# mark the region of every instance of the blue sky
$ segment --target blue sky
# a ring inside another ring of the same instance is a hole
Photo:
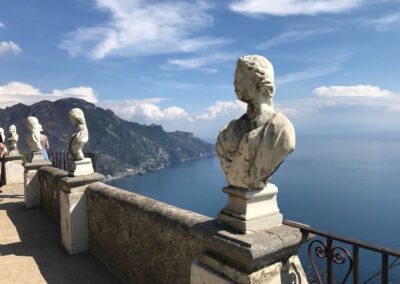
[[[260,54],[271,60],[275,67],[277,91],[274,101],[277,108],[288,116],[294,123],[298,132],[316,132],[399,131],[400,99],[400,0],[237,0],[227,1],[87,0],[56,1],[52,0],[2,0],[0,4],[0,108],[20,102],[30,104],[45,99],[55,100],[59,98],[72,96],[86,99],[106,108],[110,108],[118,115],[131,121],[161,124],[168,130],[180,129],[194,132],[198,136],[211,140],[228,121],[244,112],[244,106],[236,100],[232,85],[235,63],[238,56],[246,54]]]

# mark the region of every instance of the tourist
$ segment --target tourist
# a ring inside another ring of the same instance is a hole
[[[0,135],[0,158],[4,158],[5,154],[6,156],[7,150],[6,146],[4,142],[5,137],[4,139],[4,132],[3,135]],[[0,188],[0,193],[2,193],[2,191]],[[0,172],[2,175],[2,171],[0,171]],[[0,184],[1,187],[3,185],[1,184]]]
[[[4,129],[2,128],[0,128],[0,158],[2,158],[6,155],[7,151],[7,148],[5,144],[5,140]]]
[[[2,158],[6,155],[7,151],[7,148],[5,144],[4,139],[2,135],[0,135],[0,158]]]
[[[48,153],[47,151],[49,148],[49,142],[47,136],[43,133],[43,129],[41,129],[40,137],[40,141],[42,148],[42,155],[44,160],[49,161]]]

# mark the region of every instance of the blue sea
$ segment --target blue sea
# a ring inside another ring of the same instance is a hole
[[[400,225],[399,214],[400,192],[400,135],[392,135],[385,133],[360,133],[358,134],[345,134],[303,135],[297,137],[296,150],[280,167],[271,180],[279,189],[278,204],[285,219],[293,220],[340,235],[357,239],[393,248],[400,248]],[[217,157],[211,157],[177,165],[155,172],[140,176],[127,177],[110,181],[111,185],[150,197],[167,203],[212,217],[216,217],[217,213],[227,203],[227,196],[220,190],[227,185]],[[361,262],[362,275],[367,278],[380,264],[380,257],[363,252]]]

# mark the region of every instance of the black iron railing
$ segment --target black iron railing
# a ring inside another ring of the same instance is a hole
[[[52,166],[59,169],[68,170],[69,157],[69,153],[67,152],[49,152],[48,155],[49,159],[52,163]],[[93,153],[84,153],[86,158],[91,158],[94,170],[95,172],[96,170],[96,155]],[[33,155],[31,154],[24,154],[24,160],[29,163],[32,159]]]
[[[381,270],[371,277],[381,276],[381,283],[385,284],[389,282],[389,272],[390,268],[399,263],[400,257],[400,250],[391,249],[371,244],[361,241],[344,237],[338,236],[322,230],[312,228],[308,226],[295,222],[287,220],[283,222],[286,225],[298,228],[304,232],[314,234],[320,237],[320,239],[315,239],[309,242],[307,253],[312,266],[314,277],[310,282],[319,284],[326,283],[349,283],[351,273],[354,284],[360,283],[360,248],[368,251],[377,253],[381,255]],[[339,265],[347,264],[349,266],[344,269],[344,276],[340,279],[334,280],[333,268],[334,264]],[[317,266],[316,259],[326,259],[326,271],[320,271]],[[341,244],[345,244],[349,248],[351,248],[351,254],[348,249]],[[391,257],[391,263],[388,262]],[[337,243],[341,243],[338,247]]]

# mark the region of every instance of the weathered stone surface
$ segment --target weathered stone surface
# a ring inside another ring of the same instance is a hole
[[[41,152],[42,150],[42,146],[40,142],[40,132],[42,129],[42,127],[37,118],[33,116],[29,116],[26,121],[27,127],[30,133],[29,134],[26,141],[29,148],[32,152]]]
[[[61,179],[61,183],[62,185],[60,195],[60,220],[62,243],[66,249],[71,255],[86,252],[89,248],[88,223],[88,212],[85,191],[88,185],[94,182],[103,181],[105,177],[96,173],[91,175],[76,177],[66,177]]]
[[[42,160],[43,161],[37,161],[30,163],[28,163],[24,164],[25,170],[26,171],[33,170],[37,170],[42,167],[49,166],[53,165],[52,164],[51,162]]]
[[[196,261],[192,263],[191,270],[191,276],[190,283],[193,284],[210,284],[208,283],[217,284],[234,284],[233,281],[227,278],[223,275],[211,269],[199,261]]]
[[[276,201],[276,194],[270,198],[257,198],[254,193],[258,190],[264,193],[268,191],[268,181],[284,160],[295,148],[295,130],[289,119],[283,114],[275,110],[272,99],[275,94],[274,68],[270,61],[263,56],[255,55],[246,55],[239,58],[237,62],[234,78],[234,85],[237,99],[247,104],[247,111],[239,118],[233,120],[220,131],[215,148],[227,181],[231,189],[225,192],[229,194],[229,203],[218,215],[219,221],[243,233],[251,233],[281,225],[283,217],[280,213]],[[248,199],[242,197],[246,194],[235,194],[243,191],[250,191],[255,198]],[[274,214],[270,214],[270,210],[274,211]],[[256,215],[259,217],[253,217],[249,215]],[[253,213],[242,213],[252,211]]]
[[[246,273],[252,273],[279,261],[287,260],[291,256],[297,254],[297,248],[308,238],[297,229],[283,225],[279,227],[247,235],[227,231],[228,228],[205,216],[162,203],[158,201],[100,183],[93,183],[86,190],[88,205],[89,239],[91,251],[117,275],[126,282],[133,283],[189,283],[191,266],[192,261],[199,258],[205,251],[227,265]]]
[[[64,248],[72,255],[83,253],[89,250],[88,228],[87,215],[87,204],[85,192],[87,185],[76,187],[69,192],[63,191],[60,192],[60,216],[61,238]]]
[[[69,177],[69,176],[62,179],[62,185],[63,185],[61,189],[66,192],[72,192],[70,191],[75,189],[74,188],[90,184],[96,182],[103,181],[105,180],[105,176],[95,172],[95,173],[89,175],[73,177]]]
[[[191,284],[204,284],[209,283],[222,284],[226,283],[247,284],[261,284],[266,283],[273,284],[300,283],[304,284],[308,283],[306,276],[298,256],[293,256],[288,259],[289,260],[277,262],[271,265],[249,274],[236,269],[219,261],[213,257],[203,253],[199,261],[192,262],[192,269]]]
[[[40,185],[37,173],[38,169],[44,166],[50,166],[52,162],[44,161],[39,161],[41,162],[29,163],[25,164],[24,177],[24,193],[26,208],[30,208],[39,206],[41,201],[40,192]]]
[[[51,167],[43,167],[38,170],[38,175],[40,184],[40,188],[41,204],[44,211],[49,215],[56,221],[60,224],[60,193],[62,186],[61,179],[68,176],[68,172],[57,168]]]
[[[43,152],[41,151],[36,151],[32,152],[32,163],[39,163],[46,160],[44,158],[43,156]]]
[[[234,85],[237,98],[247,104],[247,112],[239,118],[232,121],[222,129],[217,139],[216,150],[229,185],[246,189],[261,189],[265,187],[268,179],[277,169],[283,161],[295,148],[295,132],[292,123],[281,113],[274,109],[272,98],[275,94],[274,71],[272,64],[264,57],[256,55],[241,56],[237,62],[234,81]]]
[[[4,164],[5,184],[20,184],[24,183],[24,168],[22,164],[22,156],[20,155],[16,155],[14,156],[8,156],[4,157],[4,161],[3,159]]]
[[[261,231],[251,234],[239,234],[232,231],[227,227],[219,224],[215,221],[211,220],[193,228],[193,232],[198,236],[201,236],[201,242],[206,244],[207,250],[210,254],[216,256],[224,263],[247,273],[251,273],[279,261],[284,261],[293,255],[296,255],[298,250],[302,243],[308,240],[308,235],[300,233],[300,230],[284,225]]]
[[[16,126],[14,124],[9,127],[9,132],[10,138],[9,136],[8,141],[10,145],[10,150],[9,155],[12,156],[19,156],[18,145],[19,136],[17,132]]]
[[[190,283],[190,268],[192,260],[199,256],[204,249],[202,244],[191,232],[191,228],[196,225],[209,220],[207,217],[188,211],[184,210],[135,194],[99,183],[95,183],[87,188],[88,202],[89,236],[91,252],[97,257],[116,275],[128,283]]]
[[[89,158],[84,158],[84,159],[77,161],[71,161],[70,164],[69,175],[72,176],[82,176],[89,175],[95,172],[92,164],[92,160]]]
[[[222,190],[229,195],[229,199],[228,203],[221,211],[218,215],[218,220],[232,228],[233,228],[243,233],[251,233],[262,230],[271,228],[282,224],[283,217],[278,208],[276,196],[278,192],[278,188],[269,182],[263,190],[245,190],[238,188],[230,187],[226,187]]]
[[[79,108],[72,108],[69,113],[69,117],[72,124],[79,131],[72,135],[69,141],[69,153],[72,161],[76,161],[84,159],[84,154],[82,150],[85,145],[89,140],[89,133],[86,124],[86,122],[83,111]]]
[[[30,170],[24,172],[24,194],[25,204],[27,208],[31,208],[40,206],[40,186],[37,174],[37,170]]]

